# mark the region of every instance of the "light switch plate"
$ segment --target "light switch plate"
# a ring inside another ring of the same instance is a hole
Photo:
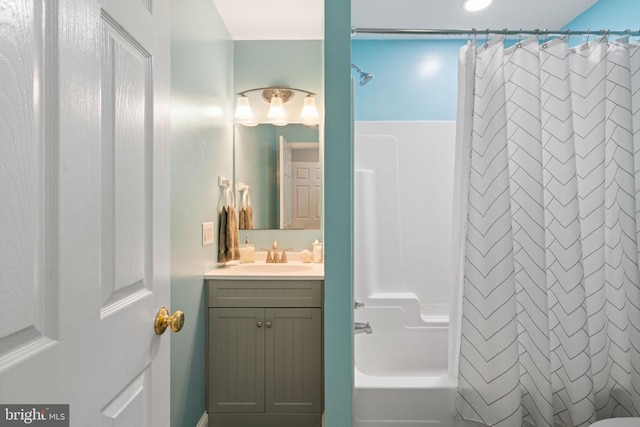
[[[202,223],[202,245],[205,246],[212,244],[214,241],[214,223],[212,222],[205,222],[207,223]]]

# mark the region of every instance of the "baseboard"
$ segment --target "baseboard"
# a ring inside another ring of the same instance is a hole
[[[206,411],[205,411],[198,422],[196,426],[197,427],[208,427],[208,415]]]
[[[196,426],[197,427],[208,427],[208,415],[206,411],[205,411],[201,417],[199,421]],[[322,425],[323,427],[325,426],[324,419],[324,412],[322,415]]]

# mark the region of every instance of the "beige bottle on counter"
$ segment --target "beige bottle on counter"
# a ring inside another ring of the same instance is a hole
[[[255,249],[254,245],[249,243],[248,234],[245,239],[245,244],[241,245],[239,249],[240,253],[240,258],[239,263],[255,263]]]
[[[313,243],[312,256],[314,264],[315,263],[321,263],[323,262],[322,243],[319,243],[316,239]]]

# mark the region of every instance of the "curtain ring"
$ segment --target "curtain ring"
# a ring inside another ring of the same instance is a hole
[[[518,42],[516,46],[516,48],[521,48],[522,46],[522,29],[520,29],[518,35]]]
[[[542,45],[543,50],[548,48],[548,29],[545,28],[544,32],[545,36],[544,37],[544,41]]]
[[[489,33],[490,31],[488,27],[486,30],[486,36],[484,46],[484,48],[488,48],[489,44]]]
[[[468,37],[467,41],[468,43],[472,41],[472,34],[474,39],[475,39],[477,30],[476,28],[472,28],[471,30],[472,31],[468,33]]]
[[[585,48],[589,47],[590,42],[589,41],[591,33],[590,29],[587,29],[586,34],[586,41],[583,46],[583,48]]]

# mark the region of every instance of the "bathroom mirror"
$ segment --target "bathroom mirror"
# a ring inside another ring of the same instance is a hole
[[[234,177],[237,210],[241,212],[247,205],[251,205],[252,219],[250,227],[241,226],[241,230],[246,229],[320,229],[322,206],[322,172],[319,145],[319,127],[299,124],[291,124],[284,126],[277,126],[270,124],[261,124],[251,127],[235,124],[234,129]]]

